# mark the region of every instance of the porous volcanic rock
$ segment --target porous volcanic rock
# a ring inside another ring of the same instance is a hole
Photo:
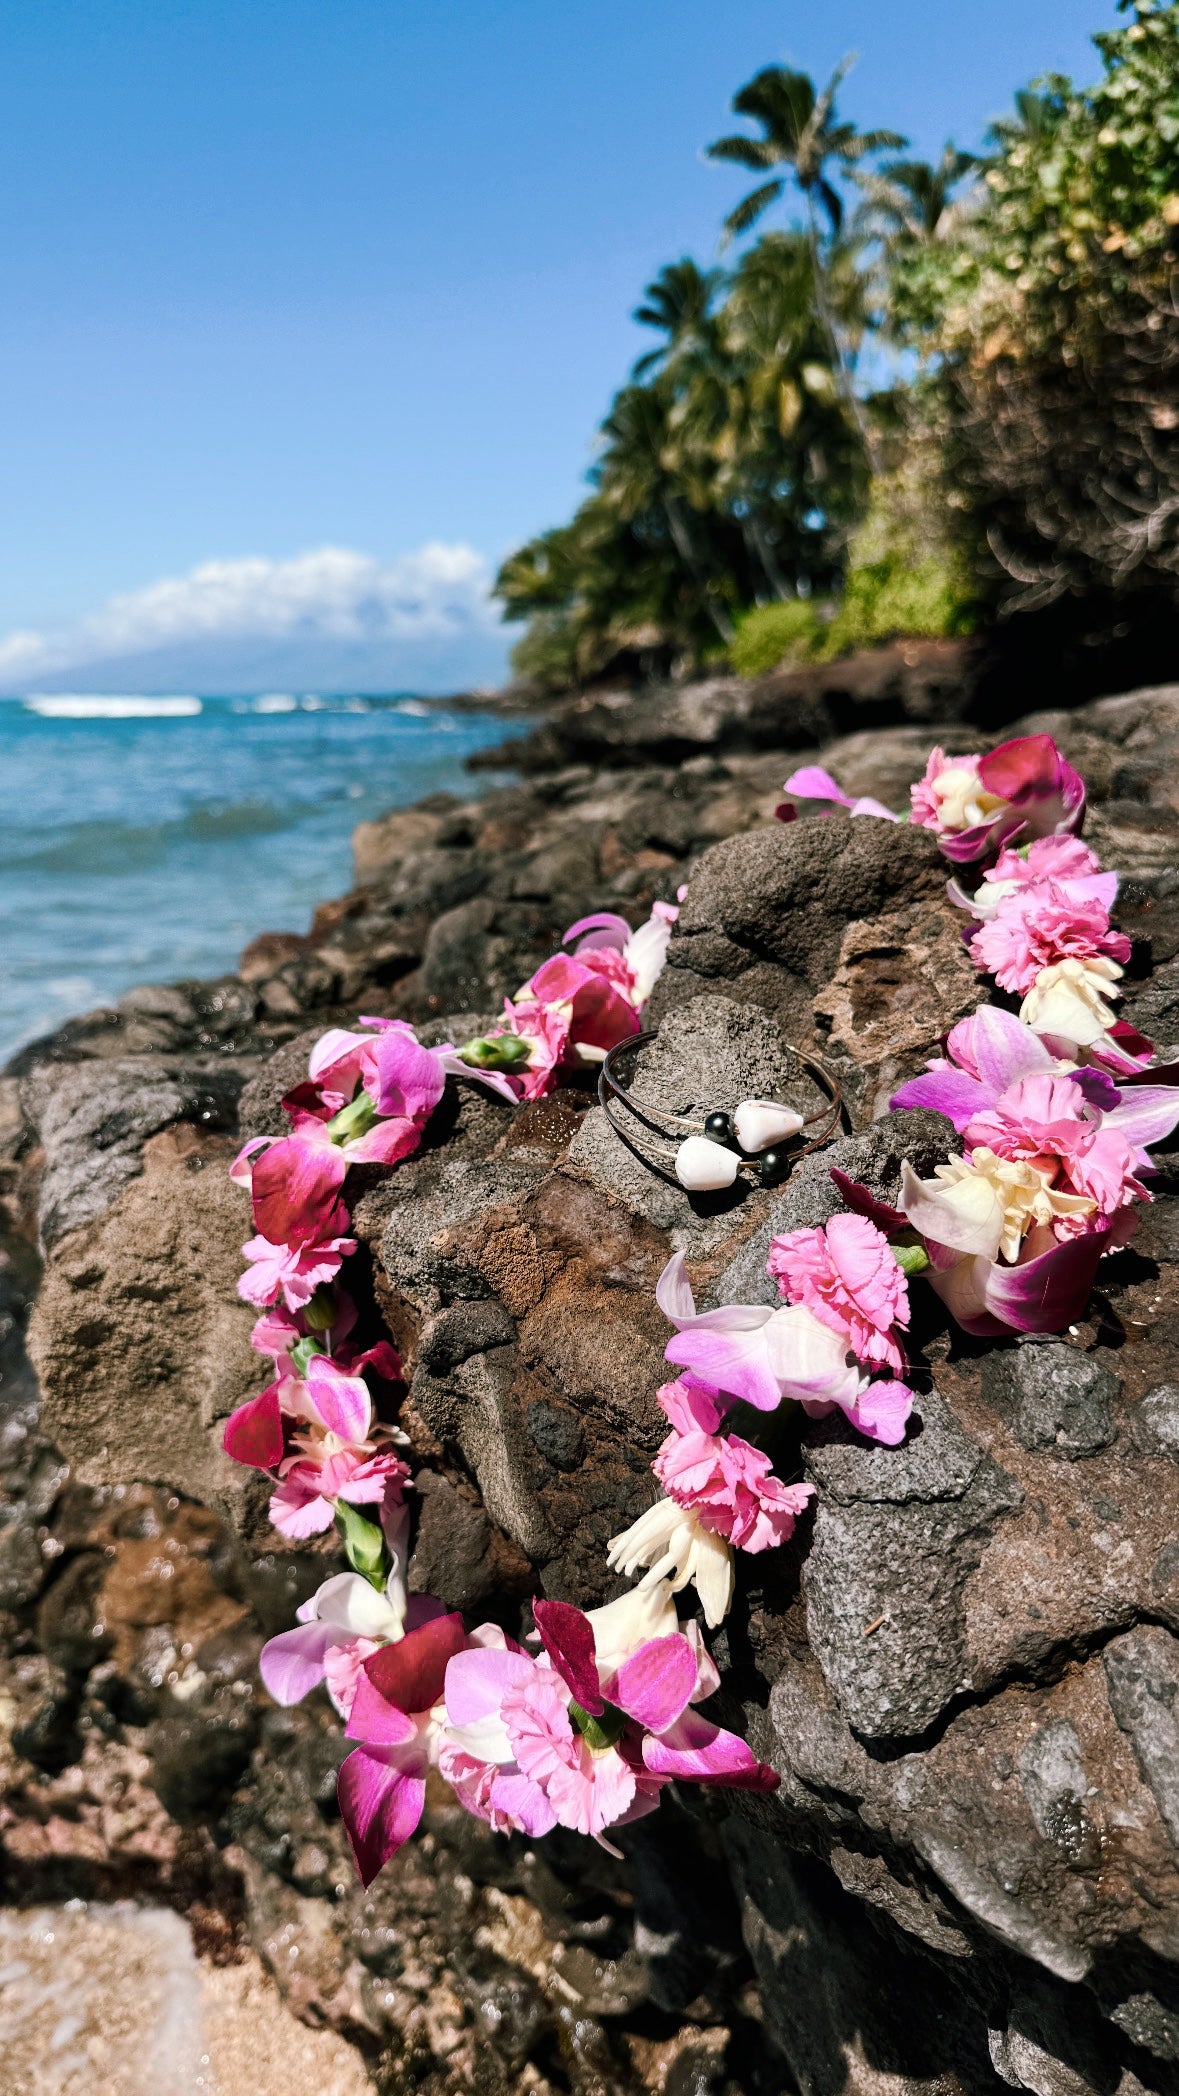
[[[580,914],[607,907],[635,922],[688,886],[655,1006],[660,1035],[633,1062],[635,1098],[685,1114],[768,1093],[817,1104],[786,1043],[827,1056],[845,1087],[846,1130],[773,1191],[745,1178],[723,1196],[692,1197],[623,1148],[586,1081],[516,1110],[465,1083],[451,1087],[414,1158],[351,1178],[361,1330],[390,1330],[404,1357],[399,1417],[421,1469],[410,1584],[520,1633],[531,1591],[592,1604],[620,1588],[604,1567],[606,1542],[652,1500],[667,1333],[653,1286],[671,1250],[683,1251],[699,1307],[778,1300],[764,1266],[770,1238],[837,1212],[831,1165],[893,1200],[905,1156],[925,1175],[955,1144],[935,1113],[888,1114],[887,1096],[980,997],[934,842],[919,829],[842,815],[775,823],[782,781],[807,747],[849,787],[897,805],[933,739],[961,752],[993,742],[961,718],[962,658],[919,648],[847,670],[842,701],[797,675],[570,703],[531,738],[522,782],[397,810],[357,835],[357,887],[299,930],[254,939],[237,974],[210,984],[147,986],[24,1051],[0,1087],[0,1708],[5,1714],[0,1859],[11,1898],[146,1896],[196,1915],[201,1945],[221,1958],[249,1939],[301,2015],[342,2032],[386,2091],[767,2096],[793,2084],[822,2096],[1179,2095],[1179,1170],[1166,1154],[1135,1243],[1105,1260],[1085,1320],[1053,1340],[968,1340],[921,1281],[912,1285],[913,1425],[900,1449],[870,1447],[841,1422],[758,1417],[780,1475],[811,1479],[818,1497],[786,1548],[740,1562],[735,1610],[711,1641],[724,1675],[716,1711],[781,1772],[775,1797],[687,1793],[621,1836],[622,1861],[572,1837],[504,1842],[432,1790],[421,1836],[363,1893],[353,1878],[333,1798],[343,1733],[323,1697],[280,1711],[259,1690],[257,1650],[338,1562],[331,1535],[292,1549],[266,1525],[266,1484],[222,1458],[221,1421],[264,1377],[235,1288],[249,1208],[225,1172],[239,1140],[283,1128],[281,1105],[321,1030],[368,1010],[412,1018],[432,1042],[477,1034]],[[1030,717],[1015,732],[1050,730],[1088,778],[1092,840],[1124,876],[1117,916],[1134,941],[1124,1010],[1167,1048],[1179,1042],[1179,689],[1165,688]]]

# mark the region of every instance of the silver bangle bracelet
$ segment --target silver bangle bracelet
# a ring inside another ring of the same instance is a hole
[[[833,1071],[821,1059],[787,1043],[788,1052],[826,1095],[827,1104],[808,1116],[773,1100],[745,1100],[730,1112],[716,1109],[699,1118],[673,1115],[645,1101],[640,1105],[618,1073],[618,1061],[655,1040],[658,1029],[647,1029],[615,1045],[603,1058],[598,1081],[598,1099],[613,1129],[632,1154],[660,1176],[693,1192],[718,1191],[733,1184],[742,1171],[768,1187],[782,1182],[800,1158],[830,1141],[840,1122],[843,1089]],[[631,1118],[624,1123],[619,1108]]]

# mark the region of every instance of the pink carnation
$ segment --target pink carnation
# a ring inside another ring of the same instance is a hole
[[[1082,960],[1101,955],[1123,963],[1130,958],[1130,939],[1110,928],[1108,909],[1097,899],[1072,896],[1056,880],[1044,879],[1023,884],[1001,900],[993,917],[974,933],[967,947],[976,965],[994,975],[1004,989],[1022,995],[1029,991],[1041,971],[1070,957]]]
[[[560,1824],[588,1836],[600,1837],[607,1827],[623,1818],[637,1796],[636,1770],[618,1746],[595,1752],[569,1721],[569,1690],[556,1674],[536,1663],[527,1677],[507,1688],[499,1711],[518,1767],[527,1781],[543,1793]],[[643,1788],[654,1788],[649,1778]]]
[[[274,1304],[281,1296],[292,1312],[306,1305],[319,1287],[334,1280],[345,1257],[356,1251],[356,1241],[341,1235],[321,1243],[275,1244],[258,1235],[241,1247],[250,1268],[238,1281],[238,1293],[259,1310]]]
[[[978,1112],[964,1127],[964,1141],[969,1148],[986,1147],[1002,1158],[1029,1163],[1050,1174],[1050,1183],[1096,1202],[1095,1215],[1056,1218],[1055,1233],[1058,1239],[1103,1228],[1110,1217],[1133,1200],[1151,1198],[1136,1174],[1137,1156],[1120,1129],[1107,1124],[1098,1110],[1088,1105],[1082,1087],[1070,1077],[1046,1073],[1024,1077],[1004,1091],[992,1107]]]
[[[772,1241],[766,1270],[777,1278],[782,1296],[805,1307],[818,1321],[846,1338],[849,1351],[867,1365],[903,1372],[907,1359],[897,1328],[909,1326],[908,1286],[883,1232],[864,1215],[844,1214],[833,1217],[825,1227],[800,1229]]]
[[[1072,881],[1101,876],[1102,870],[1098,854],[1080,838],[1072,835],[1049,835],[1034,840],[1027,849],[1025,857],[1016,849],[1005,846],[993,868],[984,873],[984,881],[997,882],[1012,880],[1030,882],[1043,880]]]
[[[720,1418],[719,1408],[705,1390],[687,1380],[663,1387],[656,1395],[674,1428],[665,1440],[651,1466],[671,1499],[694,1512],[704,1527],[721,1535],[734,1546],[754,1554],[787,1541],[815,1489],[809,1484],[788,1486],[774,1475],[769,1457],[737,1435],[721,1436],[714,1432]]]
[[[380,1442],[354,1447],[333,1446],[334,1437],[297,1436],[298,1452],[280,1465],[279,1481],[269,1503],[270,1520],[280,1533],[296,1539],[327,1531],[334,1520],[337,1499],[360,1505],[391,1507],[399,1503],[410,1474],[408,1466]]]

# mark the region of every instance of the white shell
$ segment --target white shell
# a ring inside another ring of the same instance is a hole
[[[754,1099],[740,1102],[733,1115],[733,1124],[739,1143],[744,1151],[752,1153],[760,1152],[797,1134],[803,1126],[803,1117],[797,1112],[776,1102]]]
[[[692,1191],[717,1190],[734,1184],[740,1162],[735,1152],[721,1146],[702,1136],[690,1136],[680,1145],[675,1158],[675,1173],[681,1185]]]

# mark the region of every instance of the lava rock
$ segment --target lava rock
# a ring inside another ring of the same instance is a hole
[[[1173,1844],[1179,1850],[1179,1641],[1161,1627],[1144,1627],[1112,1642],[1103,1654],[1111,1708],[1120,1728],[1130,1736],[1140,1769],[1152,1793]]]
[[[983,1367],[983,1394],[997,1409],[1009,1412],[1014,1432],[1023,1447],[1032,1452],[1054,1452],[1074,1461],[1097,1454],[1115,1440],[1117,1429],[1112,1408],[1121,1386],[1119,1380],[1097,1360],[1066,1344],[1025,1341],[1008,1351],[991,1353]]]
[[[839,1414],[806,1430],[806,1468],[820,1488],[812,1542],[804,1569],[808,1637],[851,1727],[868,1738],[884,1741],[917,1737],[971,1687],[963,1593],[998,1519],[1018,1506],[1023,1495],[1015,1481],[961,1431],[936,1392],[921,1396],[903,1449],[889,1451],[865,1442]]]
[[[1150,1392],[1141,1401],[1133,1415],[1134,1438],[1147,1454],[1165,1454],[1179,1461],[1179,1384],[1165,1384]]]
[[[560,1471],[576,1470],[585,1456],[585,1434],[576,1413],[566,1405],[559,1405],[544,1399],[536,1399],[528,1406],[525,1417],[528,1432],[534,1444],[543,1456]]]

